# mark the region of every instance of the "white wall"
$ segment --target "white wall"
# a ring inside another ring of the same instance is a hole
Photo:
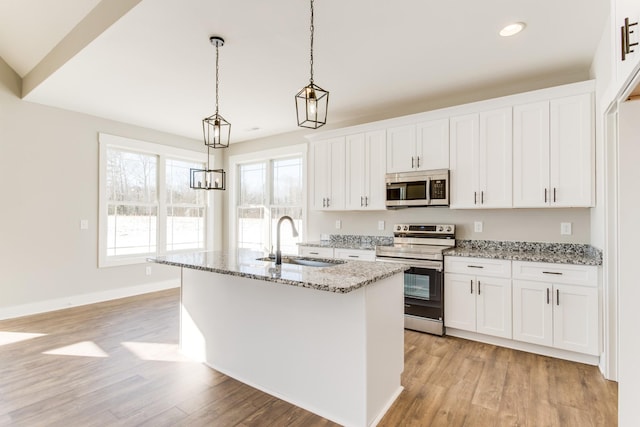
[[[72,305],[87,300],[89,294],[111,297],[142,289],[151,289],[158,283],[163,286],[179,283],[179,270],[175,268],[153,264],[151,276],[145,276],[145,264],[98,269],[97,265],[98,255],[98,132],[102,132],[201,151],[203,146],[201,142],[90,116],[25,102],[19,98],[21,80],[0,58],[0,192],[2,199],[0,214],[0,315],[9,307],[18,306],[27,311],[34,307],[52,307],[42,302],[56,300],[54,305]],[[80,219],[89,219],[89,230],[83,232],[79,227]]]

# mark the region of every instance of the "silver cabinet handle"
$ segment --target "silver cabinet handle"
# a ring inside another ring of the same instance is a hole
[[[325,207],[330,207],[330,198],[325,199],[327,200],[327,206]]]
[[[484,204],[484,191],[481,191],[481,204]]]
[[[473,294],[473,280],[470,280],[470,293]]]
[[[420,156],[417,156],[417,168],[420,168]]]
[[[547,203],[547,188],[545,188],[544,191],[544,202]]]
[[[477,192],[474,191],[474,205],[477,204]]]
[[[411,158],[411,168],[413,169],[415,167],[414,164],[415,160],[413,156]]]
[[[481,293],[481,283],[478,279],[478,295],[482,294]]]
[[[365,197],[361,196],[361,207],[365,206],[364,205],[364,198]]]
[[[556,303],[559,307],[559,289],[556,289]]]
[[[546,296],[547,304],[550,304],[550,290],[548,287],[546,290]]]
[[[359,258],[359,256],[357,255],[348,255],[349,258]]]
[[[554,186],[553,191],[553,201],[555,204],[556,200],[556,189]]]
[[[468,268],[475,268],[482,269],[485,267],[483,266],[471,265],[467,265]]]
[[[561,272],[556,272],[546,271],[541,272],[544,274],[555,275],[563,275],[563,273]]]
[[[309,254],[314,255],[319,255],[319,252],[309,252]]]
[[[326,207],[326,198],[323,198],[323,207]]]
[[[368,202],[368,196],[365,196],[365,207],[367,207],[369,203]]]

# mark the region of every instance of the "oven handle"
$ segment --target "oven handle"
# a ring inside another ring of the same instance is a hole
[[[435,270],[439,272],[443,272],[443,267],[442,262],[434,261],[423,260],[409,259],[400,258],[384,257],[376,257],[376,261],[395,263],[400,264],[404,264],[410,267],[416,267],[427,268]]]

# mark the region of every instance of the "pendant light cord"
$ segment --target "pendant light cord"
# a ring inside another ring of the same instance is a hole
[[[216,76],[215,88],[216,100],[216,109],[215,114],[218,115],[219,111],[219,44],[217,41],[215,45],[216,49],[216,70],[215,68]]]
[[[310,0],[311,9],[310,28],[310,83],[313,84],[313,66],[314,60],[313,56],[314,38],[314,0]]]

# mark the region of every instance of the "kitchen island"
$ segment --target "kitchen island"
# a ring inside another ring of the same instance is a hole
[[[238,380],[345,426],[369,426],[377,424],[402,390],[400,379],[404,364],[403,333],[403,266],[397,264],[357,261],[325,261],[334,263],[323,267],[287,263],[288,259],[278,267],[271,261],[258,260],[265,255],[261,252],[241,251],[233,253],[206,252],[171,255],[149,260],[182,268],[180,346],[186,355]]]

